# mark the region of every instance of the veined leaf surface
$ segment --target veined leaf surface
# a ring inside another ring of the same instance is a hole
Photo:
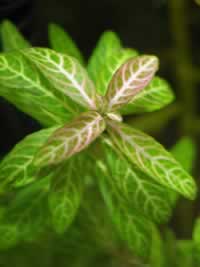
[[[115,144],[126,156],[129,160],[141,170],[148,175],[157,182],[180,193],[181,194],[190,199],[194,199],[196,195],[197,191],[196,185],[193,179],[181,166],[173,157],[169,152],[165,150],[163,146],[158,143],[151,137],[125,124],[111,121],[109,124],[109,133]]]
[[[70,159],[63,164],[57,166],[53,172],[53,176],[51,184],[50,192],[48,198],[49,207],[51,215],[51,220],[54,227],[57,233],[64,233],[71,224],[76,214],[79,207],[84,189],[84,185],[87,174],[88,176],[87,170],[88,170],[87,166],[92,163],[89,161],[85,152],[81,152],[81,153]]]
[[[107,111],[118,109],[132,100],[136,94],[138,94],[152,79],[154,75],[158,68],[158,61],[157,57],[153,56],[143,55],[145,56],[140,56],[130,59],[120,67],[114,75],[109,85],[107,93],[105,97],[107,101]]]
[[[27,136],[13,148],[9,154],[1,161],[0,166],[0,188],[4,188],[4,186],[19,187],[24,186],[28,184],[36,179],[35,174],[36,170],[32,163],[34,157],[37,152],[42,145],[46,142],[49,137],[59,126],[42,130]]]
[[[120,49],[121,47],[121,42],[117,35],[113,32],[111,31],[107,31],[102,34],[102,35],[99,40],[96,47],[93,52],[92,55],[89,60],[88,65],[88,69],[87,67],[90,76],[96,85],[99,79],[99,75],[100,73],[106,65],[108,61],[108,59],[115,51]]]
[[[80,116],[71,123],[55,131],[44,146],[41,149],[37,155],[36,154],[35,165],[42,166],[60,163],[75,154],[79,152],[88,146],[92,142],[104,131],[105,127],[105,121],[101,115],[94,111],[90,111],[80,115]]]
[[[53,23],[52,22],[49,26],[49,37],[50,43],[52,48],[58,52],[63,53],[76,58],[82,65],[84,61],[83,58],[83,57],[80,51],[73,40],[72,39],[66,31],[61,27],[60,26]]]
[[[107,57],[106,62],[105,62],[103,67],[98,74],[98,78],[96,82],[96,88],[99,94],[104,95],[106,94],[108,87],[109,84],[114,74],[122,64],[123,64],[129,59],[134,57],[138,55],[137,51],[132,49],[119,49],[114,51],[108,56]]]
[[[104,200],[106,204],[112,220],[121,239],[126,242],[127,246],[138,256],[146,259],[149,258],[152,239],[152,222],[147,220],[147,219],[133,209],[121,203],[114,193],[110,191],[109,187],[99,179],[100,187]]]
[[[7,52],[10,51],[18,49],[23,49],[31,46],[27,40],[26,40],[13,23],[7,20],[4,20],[1,25],[1,38],[3,49],[3,51]]]
[[[37,239],[44,231],[46,227],[49,223],[48,211],[47,200],[47,196],[49,189],[49,177],[43,177],[43,179],[38,180],[31,184],[20,189],[17,193],[13,198],[9,200],[6,211],[4,215],[4,222],[16,226],[18,237],[18,241],[27,241],[29,242]]]
[[[152,81],[142,90],[137,94],[134,97],[130,102],[122,107],[121,112],[124,115],[135,113],[152,112],[160,109],[171,103],[174,99],[174,94],[169,85],[166,81],[158,77],[154,77]]]
[[[102,160],[98,160],[98,166],[102,173],[103,174],[98,176],[101,177],[101,183],[105,183],[111,192],[113,191],[116,196],[121,204],[122,205],[127,206],[134,210],[137,210],[138,213],[150,220],[160,223],[166,222],[169,218],[171,214],[172,209],[174,202],[173,195],[170,195],[171,191],[156,183],[149,177],[139,170],[134,166],[120,153],[115,148],[113,144],[110,139],[104,137],[101,146]]]
[[[98,103],[98,97],[93,83],[88,76],[87,72],[85,70],[75,58],[62,54],[50,49],[42,48],[32,48],[23,50],[23,54],[30,60],[35,63],[40,70],[46,77],[55,87],[62,94],[66,95],[79,104],[88,109],[97,109]]]
[[[77,110],[76,106],[69,103],[65,103],[60,99],[57,98],[53,92],[54,90],[46,80],[40,74],[36,68],[29,62],[26,59],[20,52],[16,51],[0,55],[0,95],[16,106],[21,110],[25,112],[33,117],[46,126],[52,126],[56,124],[61,124],[69,120],[76,114]]]

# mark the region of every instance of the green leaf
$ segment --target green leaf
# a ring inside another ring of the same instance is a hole
[[[191,240],[178,240],[176,246],[177,246],[176,253],[176,266],[179,267],[179,266],[184,267],[189,267],[198,266],[197,263],[195,264],[194,252],[194,248],[193,243]]]
[[[80,51],[73,40],[72,39],[67,32],[65,32],[63,28],[58,25],[51,23],[49,26],[49,38],[51,47],[58,52],[74,57],[82,64],[84,63],[83,57]]]
[[[115,149],[113,144],[108,138],[104,137],[101,147],[101,156],[102,160],[98,160],[98,166],[102,172],[102,175],[99,174],[102,183],[105,183],[112,193],[112,190],[116,196],[121,204],[122,205],[127,206],[131,208],[144,216],[148,219],[152,220],[158,223],[162,223],[167,221],[171,215],[173,203],[174,201],[171,194],[170,195],[171,191],[156,183],[152,180],[149,177],[129,163],[126,158]]]
[[[53,172],[53,177],[50,192],[48,198],[49,206],[52,218],[52,223],[57,233],[61,234],[65,232],[68,227],[70,226],[76,214],[80,204],[84,188],[84,184],[87,173],[88,158],[86,153],[80,153],[63,164],[59,165]]]
[[[3,51],[7,52],[9,51],[26,48],[31,46],[29,43],[23,36],[12,22],[7,20],[4,20],[1,25],[1,38],[3,49]]]
[[[122,107],[121,112],[121,114],[126,115],[134,113],[136,114],[139,113],[150,112],[158,110],[162,108],[171,103],[174,99],[174,94],[169,85],[166,81],[158,77],[154,77],[152,81],[141,91],[136,95],[134,97],[129,103]]]
[[[84,107],[88,109],[97,109],[98,105],[98,99],[93,82],[90,80],[86,71],[75,58],[62,54],[50,49],[42,48],[32,48],[23,50],[23,54],[30,60],[35,63],[40,70],[46,77],[55,87],[60,93],[71,98],[71,99]]]
[[[166,260],[164,248],[164,243],[160,233],[156,227],[152,227],[152,242],[150,258],[150,266],[155,267],[165,267]]]
[[[108,209],[111,218],[122,241],[125,241],[127,245],[136,255],[145,259],[149,258],[152,239],[152,223],[140,214],[138,214],[135,210],[123,205],[119,200],[114,193],[114,191],[112,195],[109,187],[99,179],[101,191]]]
[[[96,85],[98,81],[99,77],[99,74],[105,67],[108,61],[108,59],[115,51],[120,49],[121,47],[121,42],[117,35],[113,32],[111,31],[107,31],[102,34],[102,35],[99,40],[96,47],[93,52],[89,60],[88,65],[88,71],[90,76]]]
[[[10,153],[1,161],[0,166],[0,186],[1,190],[8,186],[15,187],[19,187],[24,186],[30,183],[36,179],[35,172],[36,174],[37,169],[33,166],[32,162],[35,155],[41,146],[46,142],[49,137],[58,127],[53,127],[48,129],[42,130],[27,136],[12,149]]]
[[[30,115],[46,126],[53,126],[56,124],[61,124],[71,119],[77,112],[77,108],[75,104],[70,106],[70,102],[66,103],[60,99],[58,99],[54,93],[54,89],[49,84],[40,74],[36,68],[29,62],[26,59],[19,51],[17,51],[0,55],[0,95],[16,106],[21,110],[26,113]]]
[[[18,242],[22,241],[31,242],[38,239],[45,230],[49,222],[48,213],[47,200],[47,196],[49,189],[49,177],[43,177],[43,179],[37,181],[25,187],[18,191],[15,195],[9,202],[7,206],[7,209],[4,216],[4,223],[11,224],[17,228],[18,236]]]
[[[50,137],[44,146],[40,150],[36,156],[34,164],[40,167],[48,165],[57,164],[65,160],[84,149],[91,143],[104,131],[105,127],[105,121],[101,115],[94,111],[90,111],[80,115],[77,119],[61,128],[57,129]]]
[[[177,161],[180,162],[180,163],[184,169],[190,173],[191,173],[194,165],[195,160],[197,155],[197,151],[196,146],[193,140],[189,137],[183,137],[175,144],[171,150],[171,152]]]
[[[197,189],[196,185],[193,179],[181,166],[173,157],[168,151],[166,151],[162,145],[158,143],[151,137],[138,130],[132,128],[125,124],[112,121],[113,122],[109,122],[109,133],[115,144],[128,159],[142,171],[148,175],[157,182],[169,188],[178,192],[184,196],[190,199],[194,199],[196,197]]]
[[[144,55],[130,59],[123,64],[115,73],[109,85],[108,90],[105,97],[107,104],[105,109],[109,111],[115,110],[126,104],[132,100],[144,87],[148,85],[148,84],[152,79],[155,73],[158,69],[158,58],[154,56]]]
[[[199,265],[200,263],[200,218],[198,218],[195,223],[193,234],[193,238],[195,249],[195,258],[197,261]]]
[[[167,228],[165,232],[164,233],[164,247],[166,263],[165,267],[172,266],[174,267],[175,262],[177,254],[176,249],[176,238],[175,234],[172,230]]]
[[[96,82],[96,88],[99,94],[104,95],[106,94],[108,87],[109,84],[114,74],[121,65],[125,63],[128,59],[132,58],[138,55],[138,53],[136,50],[130,49],[118,49],[120,50],[116,50],[108,56],[104,65],[104,66],[100,71],[98,75],[98,78]]]
[[[7,249],[16,245],[18,240],[18,231],[16,226],[11,224],[0,224],[0,250],[7,250]]]

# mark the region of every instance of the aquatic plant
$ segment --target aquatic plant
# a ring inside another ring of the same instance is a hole
[[[189,138],[182,138],[169,152],[152,137],[126,122],[127,115],[140,114],[161,109],[174,100],[174,94],[169,84],[163,79],[155,75],[159,67],[158,58],[152,55],[140,55],[135,49],[124,48],[116,33],[109,31],[103,34],[87,63],[70,37],[63,29],[52,23],[49,28],[49,33],[51,49],[32,47],[8,20],[1,24],[1,34],[4,51],[0,56],[0,95],[19,109],[31,116],[40,123],[43,129],[28,136],[17,144],[0,163],[0,190],[1,194],[0,247],[4,250],[22,243],[38,244],[51,243],[50,253],[65,255],[68,266],[87,266],[96,264],[98,257],[107,259],[105,266],[138,265],[146,263],[153,267],[160,266],[194,266],[200,263],[199,253],[200,249],[199,239],[200,233],[199,220],[196,224],[193,240],[184,241],[176,240],[172,232],[165,226],[161,232],[159,225],[165,225],[170,219],[178,198],[182,196],[191,200],[196,199],[197,187],[190,174],[195,156],[195,146]]]

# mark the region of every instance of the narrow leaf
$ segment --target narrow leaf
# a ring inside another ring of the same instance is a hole
[[[198,218],[195,223],[193,235],[193,238],[196,245],[199,249],[200,252],[200,218]]]
[[[96,82],[96,88],[99,94],[104,95],[106,94],[108,87],[109,84],[114,74],[122,64],[123,64],[129,59],[134,57],[138,55],[137,51],[136,51],[132,49],[118,49],[120,50],[116,50],[108,56],[107,57],[106,62],[105,62],[103,67],[98,74],[98,78]]]
[[[195,144],[193,140],[191,138],[187,137],[183,137],[172,147],[171,152],[175,158],[182,166],[187,172],[191,173],[193,168],[197,153],[197,149]]]
[[[67,103],[57,98],[56,94],[54,94],[54,89],[49,84],[40,74],[36,68],[30,63],[26,59],[19,51],[3,54],[0,55],[0,95],[16,106],[21,110],[26,113],[30,115],[46,126],[53,126],[56,124],[61,124],[71,119],[77,112],[77,107],[69,102]]]
[[[66,95],[79,104],[89,109],[96,109],[98,105],[98,98],[96,94],[94,84],[89,78],[85,70],[79,63],[75,58],[62,54],[50,49],[42,48],[32,48],[30,49],[23,50],[24,55],[30,60],[36,64],[37,66],[50,82],[54,85],[57,90],[65,96]]]
[[[98,166],[103,173],[99,175],[101,182],[107,184],[107,187],[109,187],[111,192],[114,191],[116,196],[121,204],[122,205],[129,207],[141,214],[147,218],[158,223],[162,223],[167,221],[170,217],[174,201],[171,197],[171,191],[156,183],[149,177],[129,163],[127,159],[123,155],[118,152],[120,151],[115,151],[114,145],[112,143],[108,138],[104,137],[101,147],[102,160],[98,159]]]
[[[35,163],[38,166],[42,166],[54,164],[57,164],[65,160],[75,154],[79,152],[85,148],[92,142],[103,132],[105,128],[105,124],[104,120],[101,115],[94,111],[90,111],[82,114],[76,119],[71,123],[55,131],[44,146],[43,146],[39,152],[36,156]]]
[[[158,68],[158,61],[157,57],[153,56],[143,55],[145,56],[139,56],[135,58],[130,59],[120,67],[114,75],[110,83],[106,96],[107,103],[107,107],[108,111],[118,109],[129,102],[150,82]]]
[[[178,240],[176,246],[176,265],[174,266],[189,267],[193,266],[197,266],[200,264],[196,263],[195,264],[194,249],[194,245],[192,241],[190,240]]]
[[[155,267],[164,267],[166,263],[166,259],[164,247],[164,243],[160,233],[158,229],[156,227],[152,227],[152,244],[151,249],[150,262],[150,266]]]
[[[0,166],[0,185],[1,191],[5,187],[9,186],[14,187],[19,187],[24,186],[30,183],[36,179],[35,174],[36,170],[32,163],[34,157],[37,152],[42,145],[46,142],[49,137],[58,127],[54,127],[52,128],[46,129],[32,134],[26,137],[14,147],[8,155],[1,161]]]
[[[90,76],[96,85],[99,79],[99,73],[103,70],[106,65],[108,61],[108,59],[115,51],[120,49],[121,47],[121,42],[117,35],[113,32],[111,31],[107,31],[102,34],[102,35],[99,40],[96,47],[93,52],[89,60],[88,65],[88,71]]]
[[[65,32],[63,28],[58,25],[51,23],[49,26],[49,39],[52,49],[53,49],[58,52],[74,57],[75,57],[82,65],[84,61],[80,51],[73,40],[72,39],[67,32]]]
[[[31,46],[29,43],[23,36],[19,31],[15,25],[10,21],[6,20],[4,20],[1,25],[1,38],[3,49],[3,51],[7,52],[10,51],[19,49],[23,49]]]
[[[137,94],[134,97],[129,103],[122,107],[121,112],[124,115],[126,115],[134,113],[139,113],[150,112],[158,110],[162,108],[171,103],[174,99],[174,94],[169,85],[166,81],[158,77],[154,77],[152,81],[141,91]]]
[[[194,199],[196,195],[197,191],[196,184],[192,178],[181,166],[173,157],[169,152],[165,150],[163,146],[158,143],[151,137],[139,131],[124,124],[115,122],[110,122],[109,133],[117,147],[125,154],[128,159],[142,171],[148,175],[157,182],[180,193],[181,194],[190,199]]]
[[[200,218],[198,218],[195,223],[193,234],[194,248],[195,246],[194,251],[195,249],[195,258],[197,261],[199,265],[200,263]]]

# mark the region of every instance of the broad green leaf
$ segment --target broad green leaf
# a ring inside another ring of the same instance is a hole
[[[83,192],[85,179],[87,175],[87,169],[88,161],[86,153],[80,153],[63,164],[58,165],[56,169],[53,172],[53,179],[52,179],[50,192],[48,198],[49,206],[51,214],[52,219],[52,223],[57,233],[64,233],[71,224],[76,214],[79,207]]]
[[[145,259],[149,257],[152,239],[152,223],[140,214],[135,211],[135,210],[123,205],[116,196],[114,192],[112,194],[109,187],[99,179],[100,186],[101,190],[103,196],[112,220],[115,225],[117,231],[121,240],[125,241],[127,245],[136,255]]]
[[[86,71],[75,58],[62,54],[50,49],[42,48],[31,48],[23,50],[23,54],[30,60],[35,63],[40,70],[46,77],[55,87],[60,93],[69,97],[74,101],[88,109],[97,109],[98,105],[98,99],[93,82],[90,79]]]
[[[80,115],[77,119],[61,128],[57,129],[50,137],[44,146],[40,150],[37,154],[35,160],[35,165],[40,166],[50,165],[53,164],[57,164],[67,159],[73,155],[79,152],[88,146],[92,142],[104,131],[105,127],[105,121],[101,115],[94,111],[90,111]]]
[[[48,31],[49,29],[49,39],[51,47],[56,51],[74,57],[82,64],[84,63],[83,57],[80,51],[73,40],[72,39],[66,31],[61,27],[60,26],[53,23],[52,22],[49,26]]]
[[[108,61],[108,59],[115,51],[120,49],[122,46],[121,47],[121,42],[117,35],[113,32],[111,31],[107,31],[102,34],[102,35],[99,40],[96,47],[93,52],[89,60],[88,65],[88,71],[90,76],[96,85],[99,79],[99,75],[101,71],[105,68]]]
[[[19,190],[12,199],[9,200],[6,211],[4,217],[4,222],[12,225],[16,227],[18,234],[18,242],[22,241],[31,242],[41,236],[45,229],[49,223],[47,201],[47,196],[49,189],[49,179],[50,178],[46,177],[31,184]]]
[[[141,91],[137,94],[134,97],[127,105],[123,106],[121,110],[121,114],[126,115],[134,113],[139,113],[150,112],[158,110],[162,108],[171,103],[174,99],[174,94],[169,85],[166,81],[158,77],[154,77],[152,81]]]
[[[112,52],[107,58],[103,68],[102,68],[98,74],[98,78],[96,82],[96,88],[98,93],[102,95],[105,95],[107,91],[108,87],[109,84],[114,74],[122,64],[123,64],[129,59],[134,57],[138,55],[138,53],[136,50],[130,49],[120,49]]]
[[[109,133],[114,142],[121,152],[125,154],[128,159],[142,171],[148,175],[157,182],[169,188],[178,192],[184,196],[190,199],[195,199],[197,191],[196,185],[193,179],[181,166],[173,157],[168,151],[166,151],[162,145],[158,143],[151,137],[142,132],[131,127],[125,124],[112,121],[109,124]]]
[[[23,36],[12,22],[7,20],[4,20],[1,25],[1,38],[3,49],[3,51],[7,52],[9,51],[26,48],[31,46],[29,43]]]
[[[130,59],[123,64],[115,73],[109,85],[105,98],[107,102],[107,110],[109,111],[118,109],[129,102],[151,81],[155,73],[158,69],[158,60],[156,56],[143,55]]]
[[[0,166],[0,185],[1,191],[8,186],[15,187],[19,187],[24,186],[30,183],[36,179],[35,174],[37,170],[33,165],[32,162],[35,155],[41,146],[46,142],[49,137],[58,127],[53,127],[48,129],[42,130],[27,136],[12,149],[10,153],[1,161]]]
[[[114,228],[109,216],[104,202],[96,186],[91,186],[85,190],[81,204],[76,217],[71,225],[65,233],[61,235],[58,241],[60,246],[56,249],[62,252],[68,260],[68,265],[69,263],[71,267],[71,262],[84,262],[88,260],[88,264],[85,266],[96,266],[96,262],[97,256],[104,256],[108,251],[112,251],[120,245],[119,238],[114,230]],[[111,257],[110,255],[106,260],[107,264]],[[117,240],[116,241],[113,232],[115,235]],[[80,263],[80,267],[83,265]]]
[[[196,146],[194,142],[191,138],[187,137],[183,137],[175,144],[171,150],[171,152],[177,161],[180,162],[180,163],[184,169],[190,173],[191,173],[193,168],[196,157],[197,151]]]
[[[65,104],[62,100],[57,98],[53,91],[54,89],[40,74],[36,68],[29,62],[26,59],[19,51],[17,51],[0,55],[0,95],[16,106],[21,110],[25,112],[33,117],[46,126],[53,126],[56,124],[61,124],[65,122],[70,120],[77,112],[77,107],[74,105],[69,106],[70,102]]]
[[[107,184],[107,187],[109,187],[111,192],[113,191],[116,196],[121,204],[122,205],[127,206],[131,208],[144,216],[148,219],[160,223],[166,222],[170,217],[174,200],[173,199],[170,191],[162,186],[156,183],[152,180],[150,178],[127,161],[127,159],[114,148],[112,142],[108,138],[104,137],[101,147],[102,160],[98,160],[98,166],[103,173],[98,175],[102,181],[100,182]]]

